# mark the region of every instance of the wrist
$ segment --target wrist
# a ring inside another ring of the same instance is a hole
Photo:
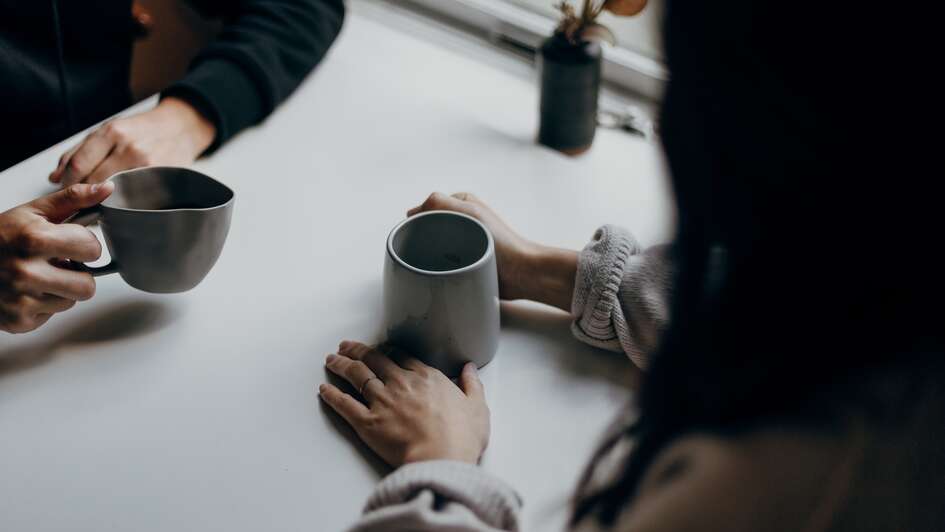
[[[530,247],[523,260],[525,267],[522,272],[521,283],[525,299],[541,302],[561,309],[570,313],[577,270],[578,253],[574,251],[542,245],[535,245]]]
[[[185,100],[172,96],[162,99],[155,110],[176,123],[182,136],[190,146],[195,159],[210,147],[216,137],[217,132],[215,125],[192,105]]]

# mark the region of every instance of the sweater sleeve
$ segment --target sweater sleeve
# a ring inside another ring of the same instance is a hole
[[[610,225],[600,228],[579,256],[572,311],[575,318],[571,330],[579,340],[594,346],[627,354],[638,367],[645,368],[649,357],[657,346],[661,334],[668,324],[669,305],[673,268],[669,245],[655,246],[644,250],[628,232]]]
[[[511,488],[474,465],[450,461],[431,461],[405,465],[384,479],[377,487],[367,503],[362,518],[350,528],[348,532],[381,532],[407,530],[418,532],[448,530],[454,532],[490,532],[519,530],[520,498]]]
[[[190,103],[216,126],[217,136],[208,151],[213,151],[243,129],[260,122],[294,91],[306,76],[323,57],[340,31],[344,16],[344,0],[191,0],[195,7],[204,14],[224,16],[225,25],[220,35],[197,55],[184,78],[170,86],[162,95],[179,97]]]

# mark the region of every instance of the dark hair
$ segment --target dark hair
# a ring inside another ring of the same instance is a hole
[[[672,2],[666,10],[665,41],[671,76],[660,119],[680,215],[676,251],[679,267],[672,302],[671,325],[645,377],[639,399],[641,416],[628,431],[637,442],[615,483],[578,499],[573,522],[592,516],[611,525],[631,498],[646,467],[667,443],[689,432],[737,433],[760,425],[785,422],[827,429],[838,427],[851,408],[879,424],[891,420],[915,403],[917,384],[942,385],[945,324],[943,317],[942,205],[935,186],[942,170],[930,138],[917,134],[932,111],[933,50],[917,40],[933,36],[922,27],[935,17],[875,9],[862,3],[826,3],[802,12],[798,3],[737,0],[726,2]],[[904,373],[898,393],[878,398],[861,378],[886,372]],[[892,70],[910,73],[907,78],[892,76]]]

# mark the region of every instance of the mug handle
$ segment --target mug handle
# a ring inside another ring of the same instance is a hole
[[[84,226],[88,226],[96,222],[101,218],[102,212],[100,206],[95,206],[80,210],[62,222],[76,224]],[[119,271],[118,263],[112,258],[108,264],[96,267],[87,265],[83,263],[75,261],[71,261],[71,265],[76,271],[85,272],[97,277],[115,273]]]

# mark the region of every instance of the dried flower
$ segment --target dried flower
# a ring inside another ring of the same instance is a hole
[[[640,12],[647,5],[647,0],[583,0],[580,15],[568,0],[564,0],[555,6],[561,14],[561,19],[557,28],[557,32],[561,33],[571,42],[575,44],[582,41],[605,41],[615,45],[617,40],[611,30],[597,22],[597,18],[605,10],[619,16],[631,16]]]

